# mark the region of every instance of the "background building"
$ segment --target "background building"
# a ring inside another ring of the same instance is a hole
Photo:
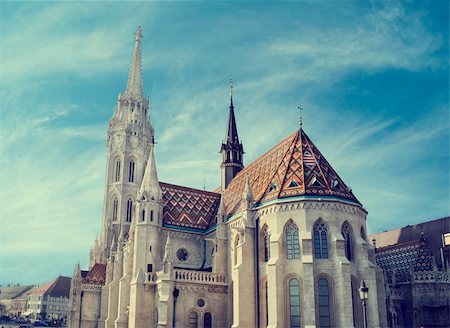
[[[69,299],[69,297],[71,278],[62,276],[59,276],[54,280],[33,289],[31,291],[28,296],[27,311],[23,315],[36,320],[45,320],[49,319],[58,320],[64,320],[67,316],[67,306]]]
[[[33,287],[32,285],[27,285],[25,286],[1,287],[0,290],[0,304],[4,305],[5,313],[11,316],[20,316],[27,311],[27,298],[29,293]]]
[[[376,246],[376,263],[383,268],[387,287],[387,296],[388,320],[390,327],[450,327],[450,217],[443,218],[376,234],[370,236]]]

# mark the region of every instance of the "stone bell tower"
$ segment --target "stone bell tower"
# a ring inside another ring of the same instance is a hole
[[[148,118],[149,99],[143,95],[141,56],[141,41],[143,37],[141,27],[138,28],[135,34],[135,42],[127,84],[125,93],[119,93],[116,110],[110,120],[107,135],[107,154],[104,201],[103,210],[103,220],[101,240],[102,255],[100,261],[104,263],[109,256],[111,242],[114,236],[116,240],[120,239],[119,233],[127,234],[130,228],[131,222],[134,215],[137,194],[142,183],[144,172],[150,152],[151,147],[154,143],[154,130]]]

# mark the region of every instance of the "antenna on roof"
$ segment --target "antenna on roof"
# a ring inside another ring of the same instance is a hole
[[[302,114],[304,107],[303,109],[302,105],[300,105],[296,108],[299,110],[299,129],[302,130]]]
[[[203,190],[206,191],[206,187],[205,178],[203,180]]]

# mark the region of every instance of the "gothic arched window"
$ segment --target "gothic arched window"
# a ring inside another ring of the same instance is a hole
[[[129,169],[128,182],[134,182],[135,178],[134,179],[135,175],[135,164],[134,160],[130,160],[129,165]]]
[[[114,180],[115,182],[119,182],[120,180],[120,176],[121,164],[120,159],[116,159],[115,163]]]
[[[117,221],[118,215],[118,202],[117,198],[114,198],[113,202],[112,211],[112,217],[113,221]]]
[[[130,197],[127,201],[127,205],[126,218],[126,222],[131,222],[132,218],[132,210],[133,202],[131,198]]]
[[[285,232],[286,244],[287,258],[288,260],[295,259],[299,259],[300,257],[300,252],[299,237],[298,228],[296,224],[292,222],[290,222],[286,227]]]
[[[212,316],[210,312],[206,312],[204,315],[204,322],[203,324],[204,328],[211,328],[212,326]]]
[[[289,281],[289,301],[290,313],[289,311],[290,317],[290,327],[293,328],[299,328],[301,327],[300,306],[300,285],[298,280],[294,278]]]
[[[268,262],[268,261],[270,257],[270,237],[269,232],[267,227],[266,225],[263,229],[262,233],[263,245],[263,256],[264,262]]]
[[[331,327],[330,296],[329,284],[328,280],[324,278],[320,278],[317,283],[318,309],[319,328],[326,328]]]
[[[145,213],[146,215],[145,210],[146,209],[142,210],[142,214],[141,219],[142,222],[145,221]]]
[[[353,257],[352,250],[352,231],[350,226],[348,222],[346,220],[341,227],[341,232],[343,237],[345,241],[345,255],[348,260],[351,261]]]
[[[316,259],[327,259],[328,257],[327,233],[327,228],[325,224],[322,220],[323,219],[318,219],[314,225],[313,239],[314,245],[314,254]]]
[[[193,311],[192,311],[189,316],[188,327],[191,328],[197,328],[198,326],[198,316],[197,312]]]

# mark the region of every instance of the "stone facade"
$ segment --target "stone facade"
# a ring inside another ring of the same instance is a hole
[[[73,328],[221,327],[363,327],[362,303],[355,295],[363,279],[369,287],[367,315],[369,327],[386,327],[384,284],[383,272],[375,263],[374,248],[366,238],[366,211],[301,128],[244,169],[242,164],[243,147],[238,138],[233,104],[231,99],[227,138],[222,144],[222,185],[215,193],[159,182],[154,155],[154,134],[147,117],[148,101],[142,94],[140,46],[142,35],[138,28],[126,93],[119,95],[119,104],[108,128],[108,157],[102,234],[91,250],[89,271],[83,271],[77,265],[72,281],[69,317],[69,326]]]

